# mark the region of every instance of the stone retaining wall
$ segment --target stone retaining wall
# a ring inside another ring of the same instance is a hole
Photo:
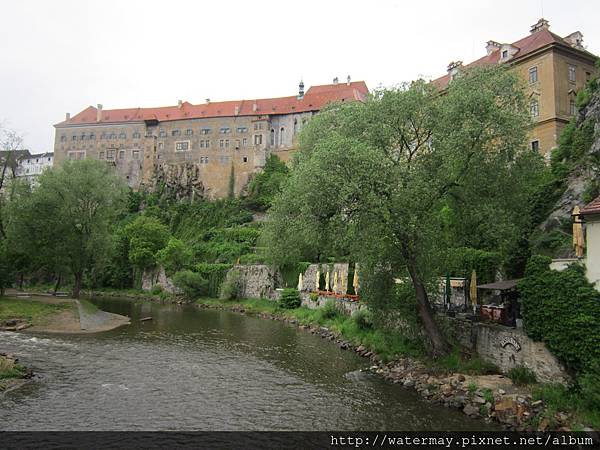
[[[151,291],[155,285],[159,285],[162,287],[162,291],[168,293],[173,294],[177,294],[181,292],[175,287],[171,278],[167,276],[163,267],[158,268],[153,270],[145,270],[142,274],[142,289],[145,291]]]
[[[318,296],[316,301],[311,300],[309,293],[301,292],[301,305],[306,307],[310,309],[316,309],[324,306],[329,300],[334,299],[338,308],[342,312],[349,315],[358,310],[366,307],[365,305],[355,301],[351,301],[347,299],[324,296]]]
[[[467,350],[477,353],[481,358],[496,365],[502,372],[507,373],[510,369],[521,366],[534,371],[538,380],[542,382],[566,383],[571,379],[564,367],[550,352],[542,342],[536,342],[529,338],[523,330],[492,324],[471,321],[458,318],[448,318],[450,326],[458,343]]]
[[[279,292],[275,289],[282,285],[282,277],[278,270],[272,268],[266,265],[236,265],[227,274],[226,281],[235,271],[239,274],[240,289],[239,294],[241,298],[264,298],[274,300],[279,299]]]

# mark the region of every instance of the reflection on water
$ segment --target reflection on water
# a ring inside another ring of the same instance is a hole
[[[130,316],[133,324],[112,331],[94,335],[37,335],[18,333],[0,333],[0,349],[19,355],[23,363],[33,368],[39,375],[38,379],[23,388],[0,397],[0,430],[307,430],[463,430],[492,429],[489,425],[469,419],[461,413],[422,402],[413,392],[387,383],[378,377],[359,371],[369,366],[369,362],[324,340],[284,324],[222,311],[202,310],[189,306],[161,305],[154,303],[99,299],[94,302],[104,310]],[[152,316],[153,321],[139,322],[139,318]]]

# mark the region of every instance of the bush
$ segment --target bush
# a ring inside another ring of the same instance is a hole
[[[195,266],[195,271],[203,276],[208,282],[207,296],[215,298],[219,297],[221,287],[228,273],[232,266],[231,264],[220,264],[200,263]]]
[[[535,341],[544,341],[549,350],[575,372],[591,372],[600,362],[600,295],[587,280],[582,267],[574,265],[560,272],[549,269],[550,258],[541,256],[533,256],[528,263],[524,279],[517,285],[521,295],[522,313],[525,331]]]
[[[482,283],[486,283],[493,282],[502,260],[500,253],[465,247],[450,249],[448,267],[451,275],[466,278],[471,278],[472,270],[476,270],[478,281]]]
[[[156,284],[151,288],[150,293],[153,295],[158,295],[163,292],[163,289],[161,285],[160,284]]]
[[[336,300],[330,298],[320,310],[321,318],[325,320],[335,319],[340,313],[340,312],[337,306]]]
[[[370,310],[362,308],[355,311],[352,315],[352,317],[356,324],[359,329],[364,330],[368,330],[373,328],[373,316]]]
[[[600,367],[597,363],[590,371],[582,374],[578,379],[578,381],[581,393],[581,397],[585,406],[592,410],[600,411]]]
[[[242,285],[241,284],[241,275],[238,270],[232,269],[227,274],[224,282],[221,287],[220,298],[224,300],[234,300],[240,298],[241,294]]]
[[[192,254],[188,247],[179,239],[171,237],[165,247],[157,252],[156,257],[157,262],[164,267],[166,273],[171,274],[184,269],[188,267],[192,259]]]
[[[531,370],[523,366],[519,366],[508,370],[507,376],[517,385],[524,385],[533,384],[537,382],[536,374]]]
[[[287,288],[283,290],[281,297],[279,301],[279,306],[284,309],[295,309],[301,306],[301,301],[299,293],[296,289],[292,288]]]
[[[319,296],[316,292],[311,292],[309,295],[310,300],[317,303]]]
[[[176,287],[181,290],[185,297],[190,300],[207,295],[208,289],[208,282],[201,274],[193,272],[189,270],[185,270],[176,273],[173,277],[173,282]]]

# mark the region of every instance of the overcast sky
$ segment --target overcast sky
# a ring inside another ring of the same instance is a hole
[[[462,60],[466,63],[483,55],[486,41],[512,42],[527,35],[530,27],[543,15],[550,21],[551,31],[563,36],[579,29],[584,35],[584,44],[592,53],[600,54],[600,27],[598,23],[598,0],[573,1],[555,0],[455,0],[451,1],[347,0],[254,1],[212,0],[197,1],[105,0],[95,2],[80,0],[2,1],[0,35],[0,122],[24,134],[25,146],[36,152],[49,151],[53,148],[54,130],[52,125],[63,120],[66,111],[73,115],[89,105],[103,104],[105,109],[125,107],[174,105],[180,99],[199,104],[209,97],[212,101],[296,95],[301,76],[307,86],[329,83],[336,75],[343,81],[349,73],[353,80],[365,80],[369,88],[392,85],[422,76],[433,77],[443,75],[449,61]]]

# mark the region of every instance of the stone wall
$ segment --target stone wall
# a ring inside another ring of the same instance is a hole
[[[522,329],[515,329],[499,325],[475,322],[456,318],[449,318],[449,322],[455,338],[460,345],[468,350],[476,353],[483,359],[495,365],[504,373],[515,367],[522,366],[531,370],[535,373],[538,380],[542,382],[567,383],[570,378],[564,367],[550,352],[542,342],[534,342]]]
[[[282,277],[278,270],[276,270],[266,265],[236,265],[227,273],[226,282],[236,271],[240,277],[239,281],[240,285],[239,297],[244,298],[266,298],[275,300],[279,298],[279,292],[275,289],[282,285]]]
[[[316,290],[316,276],[318,270],[322,274],[330,270],[330,279],[329,281],[330,285],[329,289],[333,292],[334,274],[338,273],[338,284],[335,293],[343,295],[347,293],[347,288],[349,265],[348,263],[336,263],[331,265],[325,264],[311,264],[303,274],[303,287],[302,291],[309,292]]]
[[[350,315],[359,309],[366,308],[366,305],[358,302],[349,300],[344,298],[338,298],[326,296],[318,296],[316,301],[311,300],[309,294],[305,292],[301,292],[301,305],[306,307],[310,309],[316,309],[324,306],[329,300],[334,299],[339,310],[345,314]]]

